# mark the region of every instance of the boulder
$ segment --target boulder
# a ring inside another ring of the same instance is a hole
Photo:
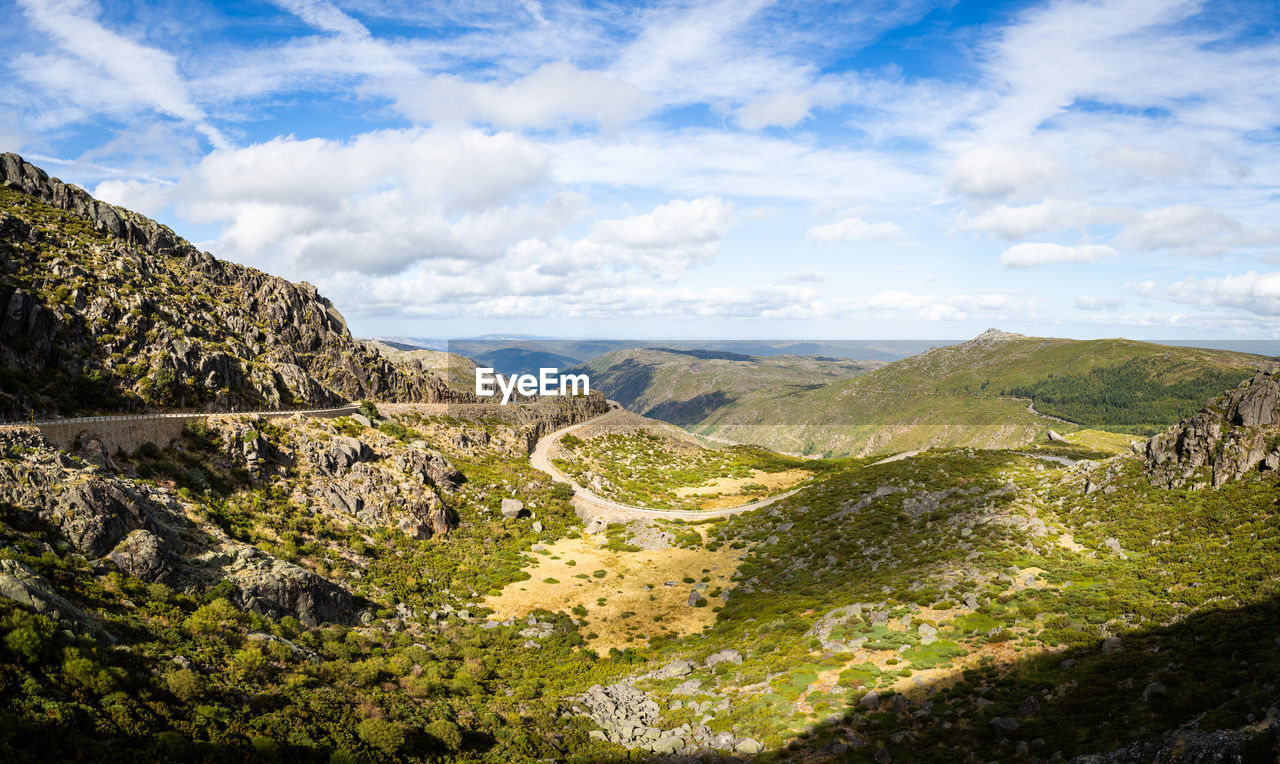
[[[146,582],[162,582],[171,578],[174,572],[173,560],[163,540],[148,530],[140,529],[133,531],[106,556],[125,574]]]
[[[668,679],[687,675],[695,669],[695,665],[689,660],[679,659],[672,661],[662,668],[654,672],[652,676],[656,679]]]
[[[1009,717],[992,717],[990,723],[995,732],[998,739],[1003,740],[1007,739],[1015,732],[1019,729],[1020,725],[1017,719]]]
[[[503,498],[501,504],[501,512],[504,518],[513,519],[520,517],[525,510],[522,502],[513,498]]]
[[[130,487],[115,481],[90,481],[63,486],[52,498],[48,511],[41,514],[57,527],[78,551],[94,557],[100,557],[110,551],[133,530],[154,527],[148,508],[148,499]]]
[[[706,667],[711,668],[721,663],[727,663],[737,665],[741,665],[743,661],[741,654],[737,650],[725,649],[708,656],[705,662]]]
[[[688,606],[695,607],[706,605],[708,601],[700,592],[695,590],[690,592],[688,599]]]
[[[394,462],[399,469],[425,483],[450,491],[456,491],[465,480],[464,476],[441,454],[424,446],[396,452]]]
[[[291,563],[272,557],[246,545],[239,545],[230,551],[231,561],[222,570],[223,576],[237,587],[237,604],[244,609],[272,617],[281,617],[288,614],[296,616],[300,622],[309,627],[328,622],[343,622],[352,610],[353,601],[349,592],[331,581]]]
[[[316,460],[316,466],[323,473],[330,476],[336,476],[346,472],[355,464],[372,459],[373,453],[367,444],[355,438],[347,436],[334,436],[329,443],[327,448],[318,454]]]

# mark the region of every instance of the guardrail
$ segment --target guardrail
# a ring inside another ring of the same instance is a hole
[[[82,423],[149,420],[176,418],[202,418],[231,415],[284,415],[284,416],[333,413],[349,410],[358,410],[358,404],[350,403],[341,406],[319,409],[266,409],[219,411],[166,412],[129,415],[113,415],[59,418],[50,420],[29,421],[17,420],[0,421],[0,427],[9,427],[71,425]]]

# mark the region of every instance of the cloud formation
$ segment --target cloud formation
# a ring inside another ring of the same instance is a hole
[[[1050,243],[1028,242],[1016,245],[1005,250],[1000,256],[1000,265],[1011,268],[1022,268],[1064,263],[1091,263],[1103,258],[1117,257],[1119,253],[1108,245],[1081,245],[1069,246]]]

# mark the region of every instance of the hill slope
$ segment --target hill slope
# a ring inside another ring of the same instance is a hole
[[[635,348],[615,351],[591,360],[574,370],[589,373],[593,386],[637,413],[683,426],[696,425],[721,408],[735,402],[745,409],[784,396],[796,394],[864,373],[882,364],[874,362],[788,355],[748,356],[729,352],[664,348]]]
[[[785,379],[751,388],[751,395],[741,394],[739,384],[706,373],[676,384],[681,375],[672,370],[662,377],[649,371],[649,364],[609,355],[590,364],[598,388],[647,415],[679,424],[698,434],[766,446],[778,451],[835,455],[885,453],[940,446],[1006,447],[1027,444],[1050,427],[1067,432],[1081,427],[1146,434],[1168,426],[1195,411],[1206,398],[1238,384],[1258,370],[1275,367],[1274,359],[1237,352],[1157,345],[1120,339],[1086,341],[1028,337],[993,330],[965,343],[941,347],[856,375],[833,378],[821,385],[787,384]]]
[[[443,380],[421,371],[393,364],[352,336],[339,312],[309,284],[300,285],[202,253],[167,228],[136,213],[98,201],[79,188],[59,182],[12,153],[0,155],[0,355],[0,419],[172,406],[228,409],[327,404],[358,398],[434,401],[448,396]]]

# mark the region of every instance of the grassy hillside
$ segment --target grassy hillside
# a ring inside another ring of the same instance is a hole
[[[1206,398],[1238,384],[1258,369],[1274,367],[1273,359],[1236,352],[1157,345],[1121,339],[1078,341],[990,332],[968,342],[934,349],[860,374],[848,373],[823,382],[818,374],[802,383],[804,367],[765,385],[765,369],[741,369],[753,384],[745,393],[738,375],[700,373],[692,361],[676,357],[655,361],[614,354],[594,361],[596,386],[642,413],[681,425],[700,435],[765,446],[781,452],[829,455],[876,454],[945,446],[1006,447],[1029,443],[1051,428],[1067,433],[1079,427],[1145,435],[1172,424],[1198,408]]]
[[[751,356],[721,351],[642,348],[633,348],[610,353],[590,361],[577,369],[589,373],[594,387],[637,413],[683,426],[696,425],[721,408],[736,403],[743,408],[752,408],[782,396],[797,394],[865,373],[882,365],[878,362],[791,355]]]
[[[638,427],[577,437],[572,434],[561,439],[553,455],[553,464],[577,483],[604,498],[633,505],[664,509],[714,509],[768,497],[793,488],[827,465],[821,462],[783,456],[755,446],[703,447],[688,437],[672,437],[666,424],[658,428]]]

